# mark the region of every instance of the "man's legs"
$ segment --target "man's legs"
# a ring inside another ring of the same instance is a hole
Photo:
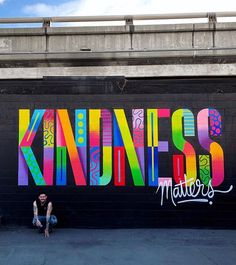
[[[39,232],[43,232],[45,230],[46,226],[46,216],[38,216],[38,218],[36,219],[37,218],[33,218],[33,222],[32,220],[33,225],[37,227],[39,230]],[[37,223],[37,221],[38,220],[39,220],[41,224],[40,227]]]
[[[57,217],[55,215],[51,215],[49,221],[49,223],[52,227],[56,225],[57,223]]]
[[[51,215],[49,221],[49,229],[51,233],[52,231],[52,227],[54,227],[57,223],[57,217],[55,215]]]
[[[33,225],[37,227],[39,230],[39,232],[43,232],[45,230],[46,226],[46,216],[38,216],[38,220],[39,220],[42,226],[38,226],[37,223],[37,219],[35,218],[33,218],[33,222],[32,220]],[[54,227],[57,223],[57,217],[55,215],[51,215],[49,219],[49,228],[51,231],[52,227]]]

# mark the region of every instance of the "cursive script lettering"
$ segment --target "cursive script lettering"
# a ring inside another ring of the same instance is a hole
[[[169,197],[174,207],[178,204],[192,202],[208,203],[212,206],[212,201],[216,193],[229,193],[233,188],[232,184],[228,190],[220,190],[214,189],[210,179],[208,186],[205,186],[198,178],[194,183],[193,178],[191,178],[187,180],[185,175],[185,180],[179,183],[172,186],[172,182],[170,180],[166,180],[161,183],[158,187],[156,191],[157,195],[160,191],[161,193],[161,205],[163,205],[164,201],[164,199],[169,200]]]

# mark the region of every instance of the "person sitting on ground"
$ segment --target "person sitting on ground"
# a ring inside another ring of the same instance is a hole
[[[48,201],[47,196],[45,193],[40,193],[38,197],[33,203],[33,212],[34,216],[33,221],[33,225],[40,229],[38,230],[41,232],[43,232],[44,230],[45,237],[49,237],[49,233],[51,230],[53,225],[54,227],[57,223],[57,219],[55,215],[51,215],[53,207],[52,204],[52,202]]]

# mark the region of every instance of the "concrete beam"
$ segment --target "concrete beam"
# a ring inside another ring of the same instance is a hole
[[[177,49],[197,47],[205,47],[209,48],[213,47],[212,36],[214,29],[212,24],[204,24],[196,26],[193,24],[184,24],[182,25],[158,25],[136,26],[132,25],[128,26],[98,27],[67,28],[23,29],[2,29],[0,33],[0,53],[11,52],[40,52],[44,51],[49,52],[77,52],[83,49],[89,49],[94,52],[101,51],[116,51],[133,50],[168,49],[173,48]],[[234,29],[232,29],[233,25],[226,30],[229,31],[236,30],[236,24]],[[204,36],[204,42],[201,40]],[[202,34],[195,34],[200,32]]]
[[[0,33],[0,78],[34,78],[51,75],[91,75],[104,75],[104,71],[108,75],[141,76],[161,76],[234,75],[236,60],[236,23],[205,23],[199,24],[159,25],[142,25],[94,27],[45,28],[9,29],[2,29]]]
[[[178,65],[152,65],[116,66],[107,66],[85,67],[38,67],[30,68],[32,67],[24,68],[0,68],[0,79],[26,79],[41,78],[45,76],[114,76],[137,77],[172,77],[195,76],[236,76],[236,64],[180,64]]]

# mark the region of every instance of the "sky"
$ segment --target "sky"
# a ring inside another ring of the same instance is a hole
[[[151,14],[174,13],[208,12],[231,11],[236,11],[236,0],[158,0],[98,0],[46,0],[0,0],[0,17],[33,17],[40,16],[38,17],[57,16],[75,16],[98,15],[115,15],[122,14],[120,15],[137,14]]]

